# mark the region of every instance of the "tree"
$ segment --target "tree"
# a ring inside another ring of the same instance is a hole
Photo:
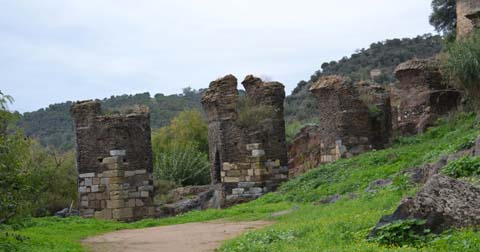
[[[208,127],[201,112],[197,110],[188,110],[183,112],[171,120],[170,125],[161,128],[153,132],[152,137],[152,145],[154,160],[154,171],[155,179],[172,181],[182,185],[190,185],[209,184],[208,139]]]
[[[456,0],[432,0],[432,7],[433,11],[430,17],[430,24],[435,27],[435,30],[444,34],[450,34],[455,31],[457,21],[456,10]]]

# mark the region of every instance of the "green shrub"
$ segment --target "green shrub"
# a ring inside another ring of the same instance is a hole
[[[478,104],[478,94],[480,94],[480,31],[477,30],[468,38],[456,42],[449,45],[447,49],[447,54],[443,62],[443,68],[448,77],[456,83],[458,84],[459,88],[465,89],[470,96]]]
[[[442,169],[442,173],[449,176],[457,178],[473,176],[477,176],[480,175],[480,157],[476,157],[466,156],[451,162],[445,167]]]
[[[406,246],[416,246],[420,245],[428,240],[427,236],[430,232],[430,230],[423,227],[427,221],[423,220],[409,219],[407,220],[396,221],[379,228],[377,232],[375,237],[370,238],[369,240],[383,245]]]
[[[201,112],[197,110],[187,110],[180,113],[179,115],[172,119],[171,123],[167,126],[161,128],[153,132],[152,137],[152,146],[154,153],[162,152],[170,149],[175,146],[175,147],[182,148],[182,146],[190,146],[195,145],[198,150],[203,153],[208,153],[208,127],[206,121],[205,121]]]
[[[209,167],[210,167],[207,155],[197,150],[196,146],[174,146],[170,149],[160,152],[156,152],[154,155],[154,175],[155,179],[167,180],[168,181],[173,181],[178,184],[183,186],[190,185],[201,185],[208,184],[210,181]]]
[[[8,111],[5,103],[9,99],[3,98],[0,92],[0,114],[2,117],[0,120],[8,126],[8,130],[4,132],[0,133],[0,223],[6,222],[15,218],[19,219],[25,217],[43,215],[47,214],[68,206],[77,200],[77,175],[74,152],[59,154],[55,150],[42,147],[39,143],[32,139],[27,138],[20,129],[13,126],[15,117]]]

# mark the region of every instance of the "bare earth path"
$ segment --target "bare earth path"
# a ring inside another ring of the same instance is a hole
[[[106,234],[86,239],[82,242],[86,247],[90,248],[95,252],[177,252],[211,252],[220,246],[221,242],[235,237],[247,231],[267,226],[272,224],[272,222],[263,221],[245,222],[227,222],[216,221],[210,222],[192,223],[133,230],[124,230]]]

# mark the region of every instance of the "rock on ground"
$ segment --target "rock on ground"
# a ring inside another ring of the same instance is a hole
[[[404,199],[400,205],[392,215],[382,217],[382,218],[370,235],[375,234],[378,228],[398,220],[411,219],[422,219],[427,221],[424,227],[429,229],[434,233],[439,233],[451,228],[459,228],[480,226],[480,189],[468,183],[456,179],[441,175],[433,175],[417,194],[415,198],[410,198]]]

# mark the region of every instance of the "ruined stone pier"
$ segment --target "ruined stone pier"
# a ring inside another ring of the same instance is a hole
[[[237,79],[232,75],[228,75],[222,78],[212,82],[202,99],[203,106],[207,114],[209,126],[208,133],[212,183],[221,185],[221,192],[223,200],[223,206],[254,199],[269,191],[275,190],[279,183],[287,179],[288,172],[287,163],[287,151],[285,137],[285,123],[283,117],[283,104],[285,96],[284,86],[277,82],[265,82],[258,78],[248,75],[242,83],[246,92],[245,97],[240,97],[237,87]]]
[[[333,162],[341,158],[357,155],[373,149],[383,149],[390,141],[392,128],[391,115],[390,97],[383,87],[368,82],[354,83],[348,78],[334,75],[335,76],[325,76],[311,85],[310,90],[317,99],[319,109],[318,114],[319,121],[317,125],[310,125],[302,129],[300,133],[296,136],[289,150],[289,172],[291,177],[296,176],[316,167],[321,164]]]
[[[395,69],[395,75],[399,82],[392,87],[392,102],[397,112],[396,118],[394,118],[394,123],[398,132],[403,135],[411,135],[424,132],[426,128],[433,125],[439,116],[443,115],[456,108],[461,98],[461,93],[444,83],[441,72],[439,68],[439,62],[433,59],[426,59],[422,60],[411,60],[401,64]]]
[[[152,152],[151,148],[149,116],[147,109],[127,115],[102,115],[100,103],[95,101],[84,101],[73,104],[71,111],[74,121],[76,135],[77,153],[77,166],[79,174],[78,182],[79,198],[79,207],[81,216],[124,221],[131,221],[154,216],[156,211],[153,205],[153,177]]]

